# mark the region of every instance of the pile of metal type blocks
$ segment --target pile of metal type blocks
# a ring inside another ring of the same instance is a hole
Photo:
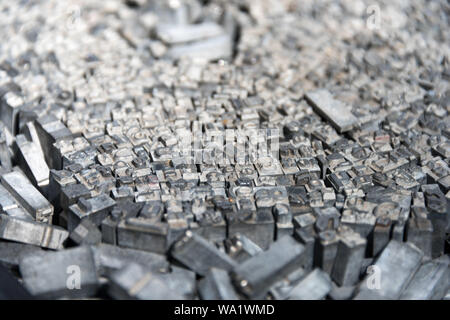
[[[0,285],[1,297],[26,292],[36,298],[178,299],[450,299],[450,32],[450,5],[445,1],[357,1],[269,0],[265,1],[195,0],[159,1],[134,0],[76,1],[1,1],[0,6],[0,241],[0,263],[14,275],[8,287]]]

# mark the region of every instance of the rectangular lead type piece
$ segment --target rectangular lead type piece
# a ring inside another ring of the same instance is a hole
[[[289,296],[289,300],[320,300],[324,298],[330,292],[332,288],[332,284],[329,275],[325,272],[319,269],[315,269],[310,273],[293,288]]]
[[[55,249],[62,249],[64,241],[68,238],[69,234],[67,231],[59,227],[16,218],[11,217],[4,215],[0,215],[0,238],[2,239],[40,246],[44,248]]]
[[[420,266],[421,261],[423,257],[423,253],[416,247],[408,243],[401,243],[392,239],[378,258],[374,266],[372,266],[373,273],[367,275],[362,282],[357,294],[356,299],[363,297],[363,299],[369,299],[373,295],[377,300],[380,296],[384,299],[398,299],[413,276]],[[372,287],[372,279],[376,278],[379,279],[379,285]]]
[[[34,221],[33,217],[21,207],[10,193],[1,185],[0,186],[0,212],[4,213],[9,216],[21,219],[26,220]]]
[[[20,272],[23,277],[26,288],[35,296],[39,298],[46,299],[65,297],[79,298],[92,296],[95,293],[98,286],[98,278],[92,251],[89,247],[78,247],[76,248],[55,252],[43,252],[33,253],[22,257],[19,264],[19,268]]]
[[[210,268],[214,267],[228,271],[234,268],[236,265],[235,261],[223,252],[218,249],[211,243],[202,237],[188,230],[183,237],[174,244],[171,252],[173,257],[195,272],[201,275],[205,275]]]
[[[428,261],[421,265],[419,269],[415,274],[408,286],[402,294],[400,299],[405,300],[439,300],[444,297],[449,287],[450,274],[449,263],[449,258],[446,256],[443,260],[437,259],[433,261]]]
[[[357,119],[350,111],[341,101],[335,100],[332,96],[330,92],[324,89],[321,89],[305,94],[306,99],[307,99],[318,113],[324,117],[333,124],[333,126],[340,132],[350,131],[357,122]]]
[[[364,259],[367,240],[356,233],[349,234],[345,236],[340,240],[331,276],[336,283],[341,286],[350,286],[355,285],[358,281],[360,272],[359,272]]]
[[[164,223],[152,221],[151,219],[135,218],[130,218],[123,220],[118,224],[117,231],[117,241],[119,246],[142,250],[156,253],[165,254],[169,246],[169,232],[168,225]]]
[[[165,42],[170,44],[187,42],[200,40],[203,39],[220,35],[224,33],[224,31],[222,27],[215,23],[209,22],[196,24],[186,25],[159,25],[156,31],[158,36]]]
[[[248,259],[234,269],[232,273],[232,278],[236,285],[244,294],[250,298],[258,298],[266,294],[275,283],[286,276],[296,268],[297,268],[302,258],[304,251],[304,246],[298,242],[291,236],[285,236],[272,244],[267,251],[260,253],[255,256]]]
[[[91,247],[93,252],[96,265],[99,274],[106,275],[123,268],[131,261],[142,266],[147,270],[152,271],[157,271],[169,269],[169,264],[165,256],[154,253],[120,247],[102,243],[101,243]]]
[[[23,134],[21,134],[16,136],[16,143],[19,150],[20,158],[20,164],[27,174],[33,181],[35,185],[39,187],[43,187],[49,185],[49,176],[50,172],[48,166],[38,145],[32,141],[28,141]]]
[[[167,299],[174,300],[181,300],[184,298],[176,292],[171,290],[162,279],[159,278],[158,274],[146,271],[144,268],[137,264],[133,263],[129,263],[126,267],[113,273],[108,292],[111,296],[117,299],[129,299],[152,300],[163,300]]]
[[[238,296],[233,287],[231,283],[231,279],[226,271],[214,268],[211,268],[208,272],[206,276],[199,282],[198,289],[202,299],[207,300],[238,300]]]
[[[10,172],[2,176],[1,181],[3,185],[18,201],[38,222],[42,222],[51,223],[53,212],[53,207],[50,203],[31,183],[24,175],[18,172]]]
[[[25,244],[12,242],[0,241],[0,264],[2,264],[9,268],[13,268],[18,266],[21,256],[25,255],[39,251],[43,250],[37,246]]]

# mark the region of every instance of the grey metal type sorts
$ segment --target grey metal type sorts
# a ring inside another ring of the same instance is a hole
[[[47,299],[178,299],[233,300],[449,299],[450,279],[450,42],[448,4],[445,0],[380,1],[246,0],[155,0],[53,1],[0,1],[0,87],[0,264],[11,273],[13,290],[4,291],[0,283],[0,296],[27,291],[31,297]]]

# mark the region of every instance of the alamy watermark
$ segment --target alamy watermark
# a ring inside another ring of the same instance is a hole
[[[161,160],[177,158],[182,158],[185,164],[212,164],[216,165],[239,164],[249,164],[270,158],[275,160],[279,158],[279,129],[259,129],[237,130],[228,129],[226,130],[210,130],[206,132],[199,130],[190,131],[186,130],[178,132],[174,135],[170,134],[162,135],[158,138],[166,147],[158,148],[154,150],[152,156],[156,161]]]

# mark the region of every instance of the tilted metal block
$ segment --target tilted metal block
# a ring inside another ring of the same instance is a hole
[[[120,246],[125,247],[163,254],[169,249],[170,231],[169,227],[167,223],[157,222],[149,219],[139,218],[128,218],[119,222],[117,229],[117,244]]]
[[[31,221],[35,221],[34,220],[33,216],[25,210],[9,192],[0,184],[0,212],[12,217]]]
[[[185,265],[193,271],[201,275],[205,275],[209,269],[214,267],[228,271],[232,270],[236,266],[236,262],[227,255],[219,250],[210,242],[198,235],[188,230],[183,237],[174,244],[171,250],[171,255],[177,260]]]
[[[136,263],[130,263],[122,269],[114,272],[110,277],[111,278],[108,290],[109,295],[117,299],[129,299],[152,300],[162,300],[164,299],[179,300],[183,299],[183,297],[168,287],[163,280],[159,278],[157,274],[146,270]]]
[[[72,249],[56,252],[42,252],[29,254],[25,256],[20,260],[19,269],[24,281],[25,286],[35,297],[48,299],[53,298],[66,297],[79,298],[91,296],[95,294],[99,284],[92,251],[89,247],[78,247]]]
[[[400,297],[403,300],[439,300],[443,298],[448,290],[450,277],[449,260],[448,256],[443,259],[436,259],[432,261],[424,262],[419,268]]]
[[[225,240],[225,246],[229,255],[238,262],[242,262],[255,255],[263,251],[260,247],[251,240],[245,236],[240,234],[235,234],[234,236]]]
[[[169,263],[164,255],[149,252],[120,247],[102,243],[90,247],[93,251],[96,267],[99,275],[108,275],[112,272],[123,268],[132,261],[142,266],[147,270],[154,271],[154,272],[168,270],[169,268]]]
[[[279,300],[283,300],[288,299],[290,293],[300,280],[302,280],[306,274],[305,270],[300,267],[293,271],[283,279],[280,280],[273,285],[269,292],[267,296],[274,299]]]
[[[203,279],[199,281],[198,287],[199,293],[202,299],[207,300],[238,300],[239,298],[231,282],[231,280],[227,272],[224,270],[213,268],[211,268],[207,273]]]
[[[35,219],[36,221],[41,222],[51,223],[53,212],[53,206],[48,201],[30,182],[24,175],[18,172],[12,172],[5,174],[0,178],[3,185],[17,200]]]
[[[15,90],[9,90],[5,94],[3,91],[0,98],[0,119],[10,132],[14,134],[16,133],[18,124],[17,121],[20,108],[24,104],[23,97]],[[5,89],[4,87],[1,89]]]
[[[331,122],[336,129],[340,132],[344,132],[352,129],[352,128],[357,122],[356,118],[342,102],[335,100],[329,92],[323,89],[312,92],[308,92],[305,97],[312,105],[320,115],[324,116],[327,120]]]
[[[13,268],[18,266],[21,257],[28,254],[35,252],[41,251],[41,248],[33,245],[19,243],[0,241],[0,263],[7,267]]]
[[[9,171],[12,169],[12,158],[9,146],[8,146],[6,137],[5,132],[5,130],[7,130],[4,126],[2,122],[0,122],[0,164],[3,169]]]
[[[183,27],[175,25],[158,25],[156,32],[157,32],[157,36],[167,43],[172,44],[195,41],[203,39],[220,35],[224,33],[224,31],[222,27],[215,23],[209,22],[203,22],[205,23],[193,24],[187,25]]]
[[[235,284],[238,289],[249,298],[253,298],[260,297],[267,293],[271,286],[279,280],[294,270],[298,265],[304,253],[304,246],[298,242],[291,236],[285,236],[272,244],[269,249],[245,261],[232,270],[232,277]]]
[[[408,243],[401,243],[392,239],[386,247],[376,261],[374,265],[373,271],[377,273],[376,275],[369,274],[364,279],[359,287],[357,296],[365,295],[369,297],[373,294],[384,299],[398,299],[420,266],[424,254],[416,247]],[[372,283],[378,279],[380,283]]]
[[[62,249],[63,245],[69,234],[67,231],[60,227],[50,225],[11,217],[1,214],[0,217],[0,238],[3,239],[13,241],[40,246],[44,248],[55,249]]]
[[[4,267],[5,266],[0,265],[0,282],[2,285],[2,289],[0,293],[0,300],[32,300],[33,298],[29,292],[25,289],[23,285],[16,277],[12,272]]]
[[[292,290],[289,295],[289,300],[320,300],[326,297],[326,295],[330,292],[332,288],[332,284],[329,275],[325,272],[319,269],[315,269],[302,279]]]
[[[19,151],[20,157],[20,162],[21,166],[27,174],[32,180],[34,185],[41,188],[45,187],[49,185],[49,169],[47,164],[38,145],[33,142],[27,141],[24,135],[21,134],[16,136],[16,143]]]

